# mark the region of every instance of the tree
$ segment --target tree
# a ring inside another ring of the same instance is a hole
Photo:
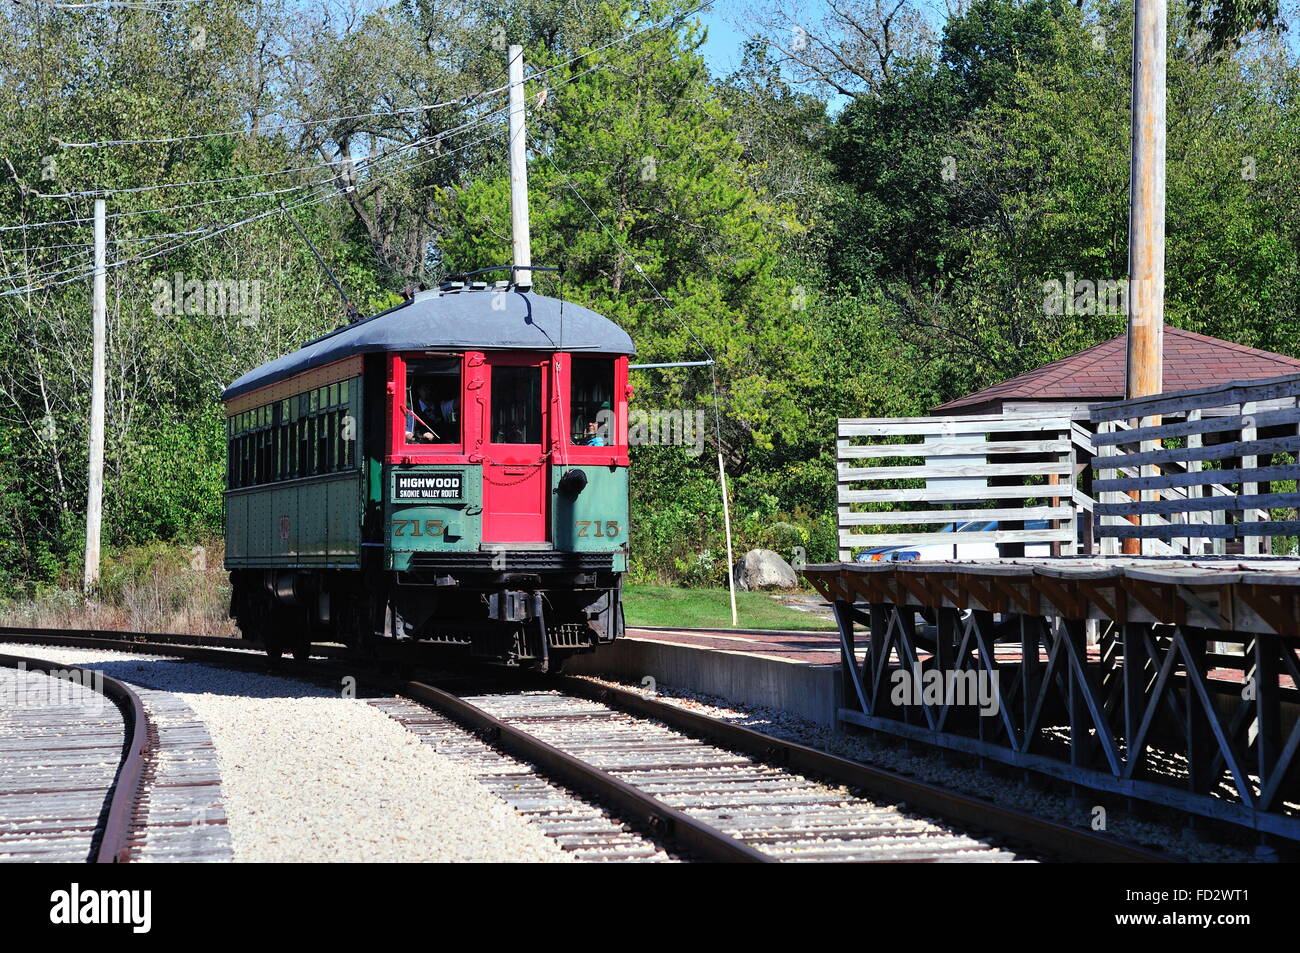
[[[688,23],[647,33],[628,45],[604,49],[566,67],[545,50],[535,49],[531,58],[538,69],[554,68],[545,105],[531,116],[534,157],[530,165],[534,262],[564,266],[563,280],[549,289],[607,315],[630,331],[642,357],[656,362],[716,357],[728,451],[740,469],[750,447],[770,445],[775,435],[801,432],[806,424],[799,385],[813,375],[813,360],[805,350],[811,340],[795,282],[778,274],[781,238],[802,228],[790,205],[764,196],[755,185],[757,170],[744,160],[727,111],[711,84],[698,53],[698,29]],[[509,261],[508,181],[503,168],[456,191],[448,201],[461,228],[442,243],[442,254],[460,271]],[[710,376],[695,371],[646,375],[638,384],[646,398],[679,407],[710,402]],[[610,32],[624,33],[635,24],[634,7],[625,3],[598,8]],[[642,17],[658,23],[677,9],[657,1],[640,10]],[[542,91],[534,87],[528,90],[530,102]]]
[[[1051,308],[1045,285],[1072,277],[1094,281],[1123,281],[1127,268],[1129,99],[1115,93],[1129,84],[1131,7],[1122,3],[1083,9],[1036,1],[981,0],[948,23],[936,61],[917,64],[888,91],[847,104],[830,138],[832,160],[846,195],[837,212],[830,264],[833,279],[880,302],[885,320],[903,342],[923,354],[929,385],[948,400],[1081,349],[1124,329],[1123,308]],[[1196,37],[1178,17],[1171,19],[1166,314],[1169,322],[1249,344],[1293,351],[1296,296],[1294,206],[1282,183],[1294,181],[1294,119],[1288,106],[1296,80],[1284,53],[1269,47],[1203,62]]]

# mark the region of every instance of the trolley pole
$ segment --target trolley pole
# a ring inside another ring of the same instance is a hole
[[[513,264],[517,269],[511,275],[516,286],[531,287],[531,259],[526,154],[523,46],[511,45],[508,49],[509,107],[509,159],[511,190],[511,215]]]
[[[93,340],[91,411],[89,433],[89,469],[83,590],[89,596],[99,579],[104,459],[106,299],[106,208],[104,199],[97,199],[94,206],[94,262],[92,304]]]
[[[1163,319],[1165,232],[1166,85],[1166,44],[1167,0],[1136,0],[1132,57],[1132,81],[1128,317],[1126,397],[1131,398],[1160,393],[1163,387]],[[1122,540],[1124,554],[1140,554],[1143,546],[1139,538],[1126,538]]]

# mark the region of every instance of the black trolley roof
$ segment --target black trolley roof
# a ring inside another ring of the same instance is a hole
[[[570,351],[595,354],[632,355],[636,351],[628,334],[606,317],[579,305],[515,288],[503,289],[489,287],[481,289],[423,292],[399,306],[317,338],[296,351],[255,368],[237,379],[222,393],[226,401],[312,369],[359,354],[419,350],[513,350]]]

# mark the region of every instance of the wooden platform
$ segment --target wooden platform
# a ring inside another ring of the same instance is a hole
[[[1086,557],[1018,558],[964,561],[841,563],[810,566],[803,574],[829,601],[879,603],[927,608],[946,608],[1149,624],[1164,624],[1277,635],[1300,640],[1300,560],[1198,557],[1193,559],[1090,556]]]

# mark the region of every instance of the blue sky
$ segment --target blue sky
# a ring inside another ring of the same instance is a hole
[[[745,37],[727,21],[745,9],[741,5],[746,0],[716,0],[712,7],[702,13],[699,18],[708,29],[708,40],[702,51],[707,63],[715,76],[725,76],[739,67]]]

